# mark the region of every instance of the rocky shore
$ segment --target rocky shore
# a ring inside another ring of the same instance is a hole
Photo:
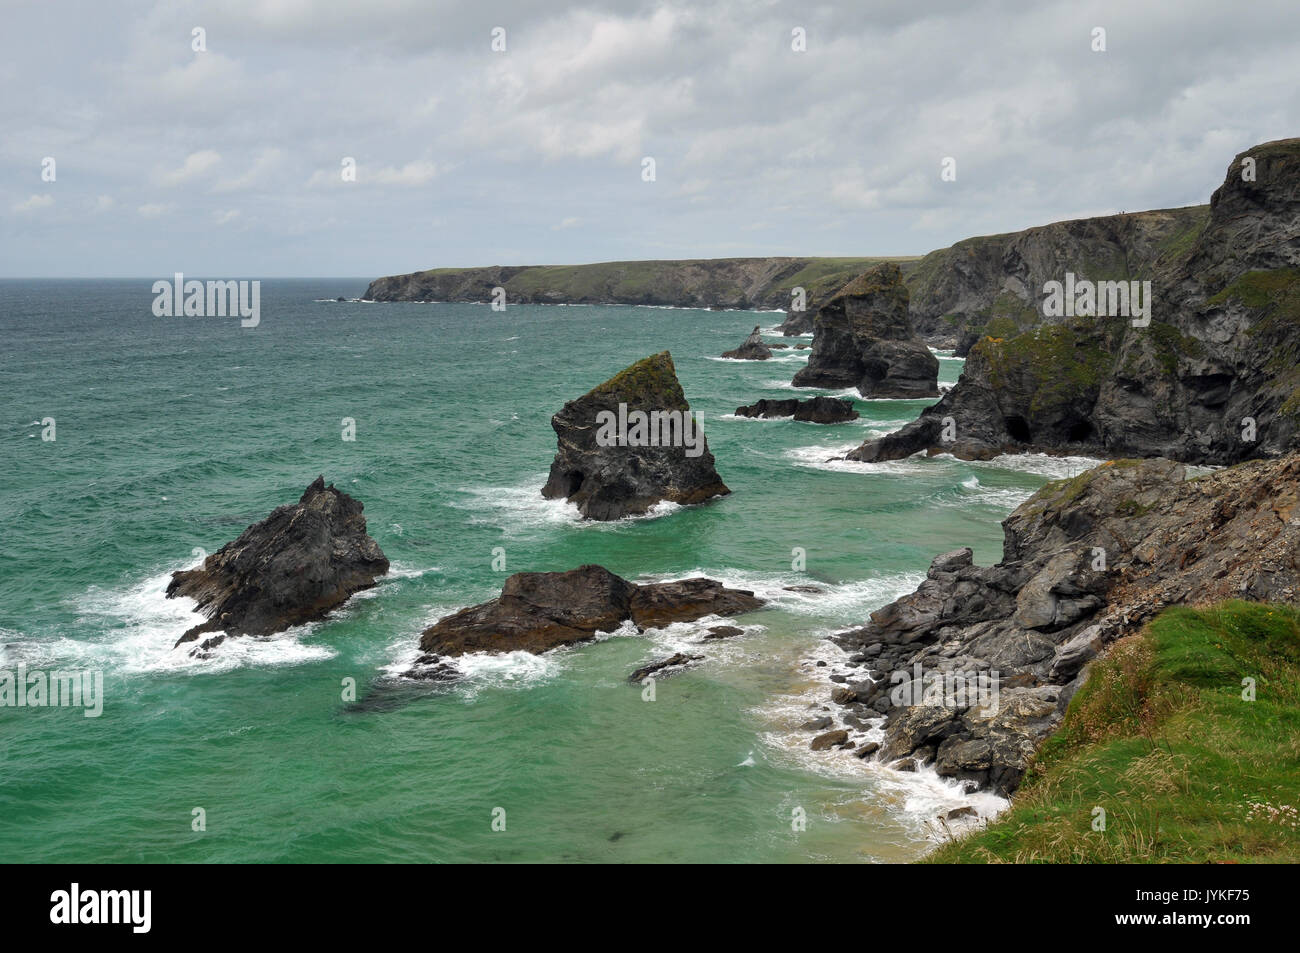
[[[169,598],[181,596],[197,600],[197,610],[210,620],[191,628],[178,639],[177,646],[198,640],[204,634],[215,633],[195,648],[196,654],[210,651],[230,636],[267,635],[322,618],[357,592],[370,587],[389,570],[389,562],[375,541],[367,533],[362,503],[318,478],[308,487],[297,503],[278,507],[265,519],[249,527],[238,538],[207,557],[197,569],[174,572],[165,594]]]
[[[1004,558],[992,567],[975,566],[968,547],[937,556],[918,590],[872,613],[867,625],[832,637],[849,653],[832,697],[844,730],[856,732],[883,715],[885,739],[873,756],[900,769],[931,763],[940,774],[1008,794],[1015,790],[1039,744],[1059,725],[1070,699],[1087,674],[1087,663],[1116,639],[1133,633],[1165,607],[1230,599],[1295,603],[1300,597],[1300,452],[1278,460],[1250,462],[1189,479],[1184,465],[1164,459],[1112,461],[1070,479],[1048,484],[1004,520]],[[835,743],[852,746],[848,735]]]
[[[852,401],[840,398],[818,396],[810,399],[800,400],[795,398],[783,399],[761,399],[754,404],[738,407],[735,412],[736,416],[756,418],[791,418],[798,421],[827,424],[845,422],[860,418],[859,413],[854,409]]]

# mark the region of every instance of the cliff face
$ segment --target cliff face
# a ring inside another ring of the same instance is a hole
[[[907,276],[913,327],[932,346],[956,348],[961,355],[983,334],[1005,337],[1043,322],[1039,306],[1045,281],[1059,280],[1066,270],[1091,281],[1147,278],[1187,253],[1208,219],[1209,206],[1195,206],[1060,222],[1007,234],[971,238],[925,256]]]
[[[494,287],[505,288],[507,304],[608,304],[653,305],[702,308],[781,309],[791,304],[791,289],[802,286],[811,298],[837,288],[880,258],[801,258],[775,257],[700,260],[615,262],[567,266],[535,266],[440,269],[381,278],[370,283],[364,298],[377,301],[491,301]]]
[[[901,431],[863,445],[848,456],[863,461],[897,459],[922,450],[982,459],[1004,452],[1034,451],[1169,457],[1187,462],[1221,464],[1284,452],[1300,443],[1300,139],[1260,145],[1237,156],[1212,199],[1205,225],[1180,257],[1153,263],[1149,276],[1135,276],[1151,282],[1149,325],[1137,327],[1125,316],[1043,317],[1038,327],[983,336],[971,350],[962,378],[948,394]],[[1069,267],[1064,261],[1049,280],[1062,281]],[[1253,177],[1243,176],[1246,159],[1253,160]]]
[[[938,362],[923,342],[913,334],[908,315],[908,294],[898,265],[883,262],[847,284],[818,308],[814,318],[814,340],[808,363],[793,377],[795,387],[856,387],[864,397],[899,398],[919,398],[937,396]]]
[[[908,757],[934,763],[939,773],[1008,792],[1015,789],[1038,745],[1059,723],[1089,661],[1114,640],[1134,632],[1167,606],[1235,598],[1293,604],[1300,601],[1300,452],[1274,461],[1253,461],[1188,480],[1183,466],[1167,460],[1116,461],[1044,487],[1004,521],[1004,557],[995,567],[974,566],[969,548],[937,556],[919,589],[873,613],[867,626],[834,637],[850,653],[848,679],[833,695],[846,725],[858,728],[866,718],[887,715],[879,757],[886,762]]]

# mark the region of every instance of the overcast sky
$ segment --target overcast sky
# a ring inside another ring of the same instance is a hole
[[[889,0],[804,4],[758,0],[598,3],[263,0],[132,2],[3,0],[0,5],[0,276],[375,276],[441,266],[765,255],[916,254],[968,237],[1075,217],[1206,202],[1234,154],[1258,142],[1300,134],[1300,4],[1295,0],[1125,0],[1115,3],[1080,0]],[[940,178],[944,157],[955,158],[956,181]],[[343,158],[356,162],[356,181],[343,181]],[[643,181],[643,158],[655,159],[655,181]],[[505,52],[492,50],[495,27],[504,28]],[[205,30],[206,51],[194,51],[194,28]],[[1105,29],[1105,52],[1093,51],[1096,27]],[[45,157],[54,158],[55,181],[42,179]],[[806,51],[792,50],[796,27],[806,35]]]

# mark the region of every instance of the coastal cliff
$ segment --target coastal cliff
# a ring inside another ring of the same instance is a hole
[[[790,306],[792,289],[802,287],[809,298],[833,291],[882,258],[850,258],[772,257],[752,258],[607,262],[581,265],[444,268],[379,278],[370,283],[363,298],[376,301],[490,302],[496,287],[505,288],[507,304],[612,304],[737,309],[776,310]],[[916,258],[891,259],[910,265]]]
[[[1191,463],[1223,464],[1285,452],[1300,443],[1300,139],[1261,144],[1236,156],[1212,198],[1207,221],[1181,254],[1141,276],[1146,315],[1112,314],[1097,306],[1039,319],[1037,326],[993,328],[972,347],[962,376],[953,389],[904,428],[850,452],[849,459],[871,462],[903,458],[922,451],[982,460],[1007,452],[1083,453],[1098,456],[1163,456]],[[1102,287],[1068,275],[1065,263],[1050,280],[1100,296]],[[1113,305],[1116,289],[1134,290],[1130,281],[1105,292]]]

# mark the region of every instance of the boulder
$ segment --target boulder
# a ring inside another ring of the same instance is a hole
[[[634,683],[639,683],[646,678],[651,676],[662,677],[681,671],[692,662],[701,660],[705,657],[701,655],[690,655],[683,653],[677,653],[668,658],[642,667],[636,670],[629,676],[628,681]]]
[[[202,634],[219,632],[196,649],[201,653],[217,646],[228,636],[267,635],[322,618],[356,592],[371,587],[390,565],[377,543],[367,533],[362,503],[318,478],[306,490],[297,503],[277,507],[268,517],[246,529],[237,539],[208,556],[199,568],[174,572],[165,596],[193,598],[208,621],[192,627],[178,639],[176,646],[197,640]]]
[[[644,513],[664,500],[686,506],[731,493],[717,472],[701,426],[691,413],[667,350],[635,363],[582,397],[569,402],[551,418],[559,446],[541,495],[549,499],[565,499],[575,504],[585,519],[610,520]]]

